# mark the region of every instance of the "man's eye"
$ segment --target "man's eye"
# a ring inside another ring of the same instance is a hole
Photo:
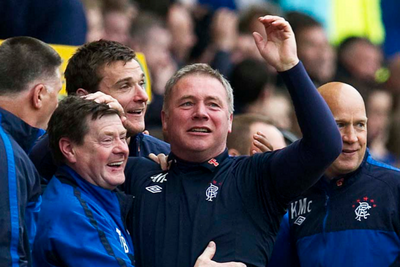
[[[358,122],[357,127],[362,128],[363,128],[367,125],[364,123],[359,123]]]
[[[139,86],[143,88],[144,90],[146,86],[146,85],[145,81],[141,81],[139,84]]]
[[[216,103],[210,103],[209,105],[212,107],[218,107],[220,106]]]
[[[336,123],[339,128],[345,127],[344,126],[344,124],[342,123]]]
[[[128,84],[124,84],[119,88],[124,89],[129,89],[130,87],[130,85]]]
[[[181,106],[191,106],[194,104],[191,102],[184,102],[186,103],[182,103]]]

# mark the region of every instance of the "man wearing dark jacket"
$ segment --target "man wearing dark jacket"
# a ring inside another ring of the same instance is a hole
[[[400,266],[400,174],[399,170],[372,159],[367,149],[367,120],[364,102],[358,91],[349,85],[337,82],[324,85],[319,90],[329,106],[334,116],[342,136],[343,150],[339,156],[315,185],[291,202],[288,207],[288,211],[283,220],[269,267],[276,266],[282,267],[341,266],[361,267],[366,266]]]
[[[27,155],[37,138],[43,134],[49,119],[57,104],[57,95],[61,88],[61,78],[59,68],[61,64],[61,58],[50,46],[36,39],[28,37],[14,37],[4,41],[0,47],[0,177],[0,261],[2,266],[31,266],[31,246],[36,230],[36,223],[37,213],[40,208],[41,200],[40,179],[36,169]]]

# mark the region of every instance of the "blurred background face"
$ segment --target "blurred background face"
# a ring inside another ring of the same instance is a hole
[[[324,83],[330,81],[333,77],[335,73],[336,69],[336,58],[335,53],[333,49],[329,43],[327,37],[323,28],[315,26],[316,27],[311,27],[301,30],[296,36],[297,43],[298,45],[297,49],[300,60],[302,61],[307,71],[311,78],[315,80],[319,83]]]
[[[362,81],[371,82],[375,82],[375,75],[378,70],[382,67],[383,57],[381,50],[378,47],[363,41],[359,41],[352,44],[343,55],[341,59],[347,70],[356,78]]]
[[[104,39],[115,41],[123,44],[128,45],[129,35],[129,30],[131,19],[128,13],[120,12],[111,12],[107,12],[104,16]]]
[[[379,137],[382,138],[386,135],[388,127],[392,106],[392,96],[388,92],[382,91],[377,91],[370,94],[367,102],[368,124],[368,140],[371,141],[375,138]]]

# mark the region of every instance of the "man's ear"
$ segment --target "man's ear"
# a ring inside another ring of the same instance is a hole
[[[76,91],[76,95],[78,96],[82,96],[87,95],[90,93],[88,91],[82,88],[80,88]]]
[[[228,150],[229,155],[234,156],[240,156],[241,155],[238,150],[237,150],[233,148],[229,149]]]
[[[163,132],[167,132],[168,127],[167,123],[168,115],[163,109],[161,112],[162,128]]]
[[[31,99],[33,107],[36,109],[40,109],[43,105],[44,96],[47,94],[47,90],[45,86],[42,84],[37,84],[31,89],[32,91]]]
[[[77,161],[76,154],[74,148],[75,145],[67,138],[64,137],[59,140],[59,148],[61,152],[67,161],[67,162],[72,163],[76,163]]]
[[[229,118],[228,133],[231,133],[232,131],[233,116],[233,114],[230,114]]]

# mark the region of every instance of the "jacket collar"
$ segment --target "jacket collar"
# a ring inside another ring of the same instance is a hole
[[[179,168],[189,170],[195,168],[204,168],[210,171],[211,172],[213,172],[218,169],[218,168],[225,159],[229,157],[228,151],[226,148],[224,152],[223,152],[217,156],[203,162],[199,163],[185,161],[177,157],[171,152],[169,155],[168,160],[172,160],[172,166],[176,164]]]
[[[1,108],[0,109],[0,119],[1,127],[9,134],[13,137],[13,138],[27,154],[28,154],[35,143],[45,132],[43,129],[36,128],[31,126],[13,114]]]

